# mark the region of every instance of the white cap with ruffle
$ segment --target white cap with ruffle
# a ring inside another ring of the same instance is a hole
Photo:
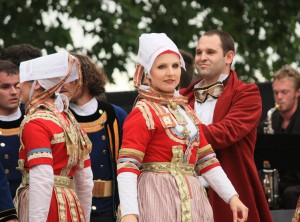
[[[21,62],[20,67],[20,83],[28,81],[34,81],[32,85],[29,98],[30,100],[37,80],[45,90],[49,90],[54,89],[53,92],[57,94],[57,99],[56,97],[55,103],[58,107],[61,112],[63,107],[62,99],[66,100],[64,95],[60,95],[59,92],[62,86],[61,81],[69,74],[68,78],[63,82],[70,82],[75,80],[79,78],[80,66],[75,60],[77,60],[66,51],[60,52],[44,56],[27,61]],[[59,84],[61,85],[56,88],[54,87]]]

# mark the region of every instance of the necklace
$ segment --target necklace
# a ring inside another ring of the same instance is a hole
[[[173,116],[176,119],[177,123],[183,127],[183,131],[180,133],[182,133],[184,138],[185,138],[186,142],[188,142],[188,140],[190,132],[187,128],[187,124],[188,124],[185,118],[180,111],[179,112],[178,106],[176,102],[172,101],[167,106],[167,107],[169,111]]]

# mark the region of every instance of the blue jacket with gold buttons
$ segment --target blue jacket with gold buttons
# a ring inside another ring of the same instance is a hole
[[[21,117],[19,119],[12,121],[0,121],[0,162],[1,162],[8,181],[10,192],[13,198],[14,198],[16,191],[22,180],[22,176],[20,172],[16,168],[18,165],[18,156],[20,145],[19,131],[19,127],[24,117],[23,109],[21,109],[22,113]]]
[[[17,215],[16,210],[13,203],[12,197],[9,190],[7,182],[7,179],[3,168],[1,162],[0,163],[0,206],[0,221],[6,221],[12,219],[17,219]]]
[[[99,214],[112,211],[116,218],[117,207],[119,202],[116,178],[116,162],[121,144],[122,138],[122,127],[127,114],[124,110],[117,106],[109,104],[104,102],[98,101],[98,109],[94,114],[87,116],[80,116],[71,109],[70,109],[79,123],[84,128],[93,144],[92,151],[90,155],[94,180],[94,185],[92,205],[92,214]]]

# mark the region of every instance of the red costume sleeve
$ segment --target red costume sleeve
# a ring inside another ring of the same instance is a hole
[[[227,148],[229,147],[243,138],[252,130],[257,127],[261,114],[261,98],[257,86],[253,84],[247,85],[248,84],[243,84],[232,90],[235,91],[227,93],[232,98],[226,98],[226,92],[219,98],[215,108],[213,123],[206,126],[207,125],[202,124],[203,131],[208,141],[213,147],[215,150]]]
[[[39,121],[37,118],[36,120],[32,120],[24,125],[24,127],[22,133],[22,141],[24,145],[26,154],[27,154],[27,166],[30,167],[40,164],[47,164],[52,166],[53,165],[53,161],[50,141],[52,137],[51,133],[48,129],[48,128],[43,121]]]

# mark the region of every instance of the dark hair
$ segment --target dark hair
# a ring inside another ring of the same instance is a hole
[[[11,75],[18,75],[19,73],[19,69],[15,64],[8,60],[0,60],[0,72],[4,72],[8,75],[10,76]]]
[[[297,91],[300,87],[300,73],[295,69],[291,67],[286,65],[287,66],[284,66],[277,71],[274,76],[274,80],[281,80],[285,78],[288,78],[293,81],[295,88]]]
[[[15,65],[19,66],[21,62],[29,60],[43,56],[41,50],[29,44],[21,44],[19,45],[13,45],[4,49],[1,53],[0,58],[2,60],[9,60],[15,64]]]
[[[215,35],[219,36],[222,45],[220,46],[222,47],[224,56],[230,51],[231,51],[235,52],[234,41],[232,37],[229,33],[219,30],[211,30],[204,33],[203,36],[210,36]]]
[[[98,67],[91,59],[91,58],[85,55],[81,55],[74,53],[70,53],[75,56],[77,57],[81,65],[82,74],[83,82],[83,86],[88,88],[91,95],[96,97],[105,92],[105,88],[104,87],[106,83],[106,76],[104,70],[104,69]]]
[[[181,49],[179,51],[183,58],[185,63],[185,67],[186,69],[185,71],[182,67],[181,70],[181,75],[180,79],[179,88],[184,88],[189,86],[192,80],[194,72],[194,60],[193,56],[189,53]]]

